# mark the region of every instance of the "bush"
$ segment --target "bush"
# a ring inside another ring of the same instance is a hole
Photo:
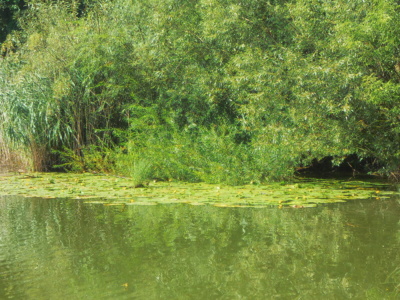
[[[137,172],[145,174],[144,178],[150,176],[164,180],[181,180],[193,182],[223,183],[233,185],[259,183],[268,179],[280,179],[292,177],[296,161],[287,147],[281,147],[277,145],[261,146],[256,143],[251,144],[237,143],[237,129],[226,125],[210,129],[203,128],[194,130],[156,130],[134,135],[126,147],[126,154],[120,153],[117,159],[117,165],[120,172],[133,177],[141,177],[141,175],[132,175]],[[152,172],[146,171],[151,167]]]

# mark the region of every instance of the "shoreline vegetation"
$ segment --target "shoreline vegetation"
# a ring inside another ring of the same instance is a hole
[[[286,180],[305,172],[372,174],[400,179],[400,4],[395,0],[337,1],[291,0],[277,1],[254,0],[243,2],[228,0],[165,1],[153,0],[9,0],[0,4],[0,168],[14,171],[97,172],[129,177],[137,188],[155,179],[235,185],[255,184]]]

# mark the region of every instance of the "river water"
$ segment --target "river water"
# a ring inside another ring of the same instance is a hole
[[[109,206],[101,204],[87,204],[79,200],[8,197],[0,197],[0,299],[251,299],[400,299],[400,205],[398,199],[352,201],[345,203],[321,205],[315,208],[227,208],[181,204],[146,206]]]

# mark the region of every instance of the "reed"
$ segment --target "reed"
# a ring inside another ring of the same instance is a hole
[[[28,171],[32,171],[32,161],[29,149],[18,147],[7,139],[4,134],[0,129],[0,173],[2,173],[20,170]]]

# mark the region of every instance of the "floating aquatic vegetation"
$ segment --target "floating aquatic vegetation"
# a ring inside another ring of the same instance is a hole
[[[335,179],[299,179],[293,182],[270,183],[262,185],[232,186],[225,186],[200,183],[166,182],[152,182],[147,187],[135,188],[134,182],[129,178],[119,177],[110,175],[57,173],[35,173],[30,175],[0,176],[0,195],[20,195],[28,197],[63,198],[85,199],[87,203],[94,203],[106,205],[147,205],[185,203],[193,205],[212,205],[220,207],[264,207],[274,205],[282,208],[287,207],[300,208],[317,206],[318,204],[343,202],[355,199],[384,199],[398,193],[392,189],[390,184],[380,181],[341,180]]]

